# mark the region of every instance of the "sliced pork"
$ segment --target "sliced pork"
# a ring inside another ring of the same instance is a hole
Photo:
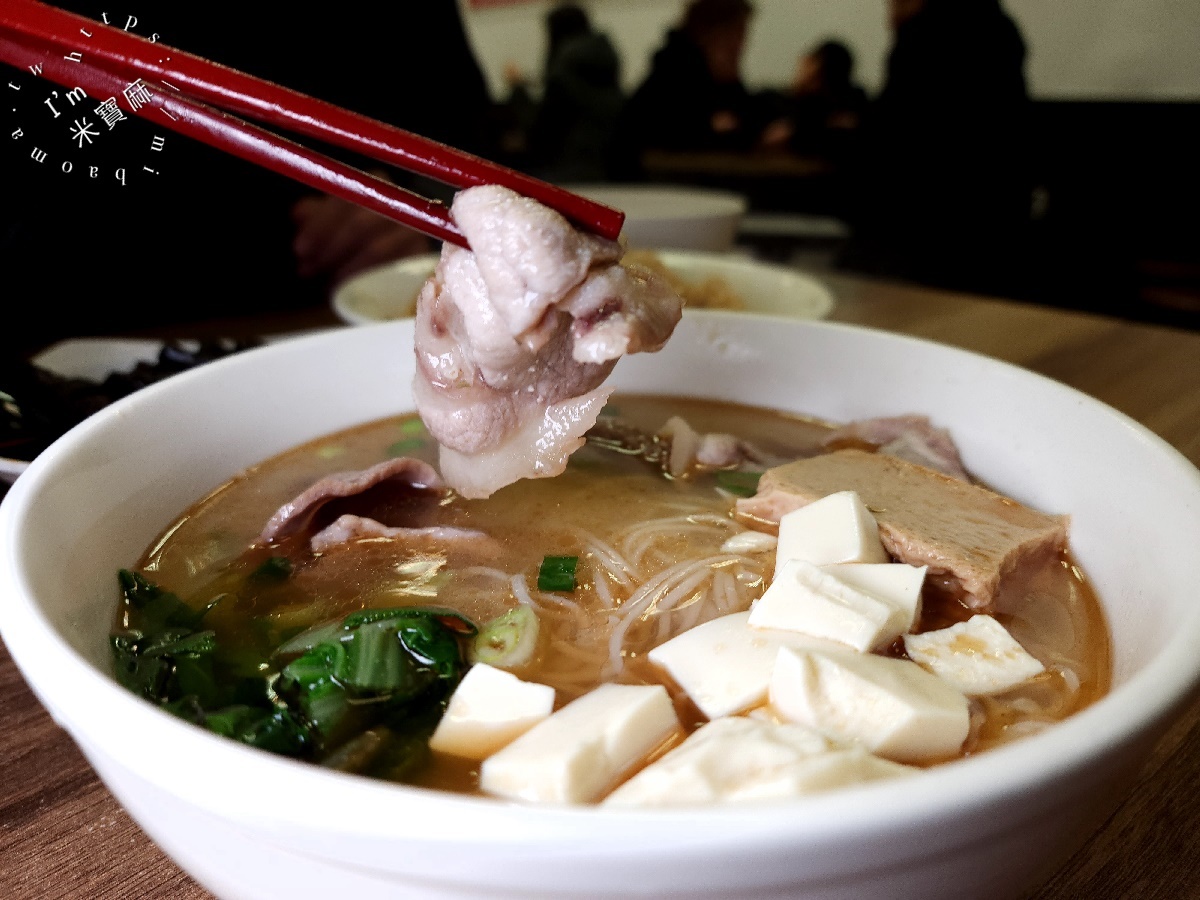
[[[459,192],[452,206],[452,215],[471,246],[471,251],[445,244],[435,272],[419,294],[416,313],[416,374],[413,394],[423,421],[440,445],[440,469],[447,483],[465,498],[482,498],[519,479],[559,474],[594,422],[611,391],[601,385],[622,354],[661,349],[681,317],[682,301],[665,280],[649,271],[620,265],[621,245],[577,231],[555,211],[500,186],[486,185]]]
[[[823,442],[825,447],[832,449],[865,444],[887,455],[894,456],[935,470],[964,481],[971,480],[962,462],[957,446],[948,430],[934,426],[928,417],[911,414],[899,416],[874,418],[859,420],[838,428],[829,434]]]
[[[929,566],[928,581],[971,608],[993,608],[1009,588],[1016,590],[1067,547],[1068,517],[1044,514],[984,488],[892,456],[855,449],[843,449],[770,469],[761,478],[756,496],[737,501],[737,515],[749,524],[776,525],[784,514],[832,493],[853,489],[876,518],[884,547],[894,559],[917,566]]]
[[[385,525],[374,519],[348,514],[344,514],[310,538],[310,549],[315,553],[324,553],[341,545],[356,541],[375,539],[392,540],[401,540],[414,549],[432,551],[456,545],[470,546],[475,552],[496,557],[500,551],[499,543],[480,530],[442,526],[410,527]]]
[[[269,545],[299,534],[311,534],[310,549],[322,553],[341,540],[352,540],[369,532],[379,537],[391,528],[393,538],[401,533],[398,529],[409,531],[429,531],[425,524],[447,492],[443,480],[432,466],[418,459],[404,457],[391,459],[364,470],[336,473],[322,478],[274,513],[255,543]],[[457,529],[433,529],[444,532]]]

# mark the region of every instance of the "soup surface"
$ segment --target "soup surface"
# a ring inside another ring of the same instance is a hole
[[[729,538],[748,529],[734,516],[735,497],[753,492],[753,483],[718,470],[672,479],[642,457],[591,442],[573,456],[565,473],[555,478],[517,482],[482,501],[446,496],[432,509],[414,510],[420,524],[482,531],[491,541],[398,540],[371,536],[316,555],[292,536],[265,545],[256,540],[275,511],[325,475],[367,468],[391,457],[410,456],[436,464],[437,448],[414,415],[374,422],[293,449],[238,476],[182,514],[137,563],[137,574],[180,599],[219,656],[203,676],[223,683],[187,696],[187,664],[191,635],[170,633],[176,668],[173,696],[153,695],[136,674],[150,654],[122,657],[120,636],[147,632],[147,608],[125,602],[118,612],[114,641],[127,684],[213,730],[245,740],[251,711],[279,706],[281,672],[314,647],[304,636],[361,611],[415,607],[454,611],[477,628],[521,607],[533,610],[538,628],[533,652],[511,668],[524,680],[551,686],[557,709],[603,683],[666,684],[686,732],[706,721],[683,692],[645,658],[649,650],[701,623],[750,608],[773,578],[774,552],[725,547]],[[1100,605],[1070,555],[1062,554],[1034,577],[1026,594],[994,615],[1046,671],[1010,691],[971,699],[971,728],[961,754],[979,753],[1057,722],[1097,700],[1109,687],[1111,649]],[[353,701],[331,729],[280,745],[269,739],[247,741],[333,767],[400,781],[467,792],[479,791],[478,763],[430,751],[426,743],[453,687],[453,678],[442,692],[406,705],[407,732],[371,716],[371,701]],[[769,411],[706,401],[629,395],[615,397],[607,411],[652,435],[672,416],[681,416],[699,432],[724,432],[748,442],[772,458],[794,459],[818,453],[831,424]],[[929,631],[969,619],[974,611],[928,590],[914,632]],[[574,560],[574,586],[571,590],[539,588],[539,571],[548,556]],[[313,697],[330,685],[287,673],[282,682]],[[457,632],[467,664],[471,641],[466,624],[442,616]],[[903,658],[899,641],[882,653]]]

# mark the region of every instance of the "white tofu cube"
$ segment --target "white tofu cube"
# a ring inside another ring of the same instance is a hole
[[[823,566],[822,570],[855,588],[885,600],[901,611],[900,633],[908,633],[918,620],[921,612],[921,594],[928,567],[911,565],[903,563],[846,563]]]
[[[852,586],[823,569],[803,560],[794,559],[787,562],[763,595],[753,606],[748,621],[751,626],[798,632],[809,636],[838,642],[864,652],[889,645],[906,629],[909,613],[888,601]]]
[[[446,711],[430,739],[430,748],[436,751],[470,759],[481,760],[495,752],[549,716],[553,710],[555,691],[550,686],[523,681],[510,673],[483,663],[475,663],[467,672],[451,696]]]
[[[483,792],[511,799],[554,804],[587,803],[601,799],[616,783],[682,729],[667,691],[663,686],[605,684],[573,701],[482,762],[479,783]]]
[[[863,781],[912,773],[914,769],[874,757],[860,748],[834,750],[825,738],[804,726],[793,724],[774,724],[753,718],[729,717],[706,723],[679,746],[632,777],[607,797],[603,805],[619,807],[661,807],[743,803],[791,798]]]
[[[792,559],[801,559],[819,566],[838,563],[887,563],[891,560],[881,544],[877,521],[854,491],[840,491],[832,494],[785,514],[780,518],[776,556],[776,577],[786,562]]]
[[[962,693],[912,662],[845,650],[818,651],[782,647],[770,683],[769,695],[771,704],[783,719],[808,725],[835,741],[858,743],[875,754],[898,762],[917,763],[946,759],[958,753],[969,731],[968,701]]]
[[[668,674],[708,719],[713,719],[742,712],[765,703],[771,674],[780,646],[837,646],[799,633],[754,628],[749,625],[749,611],[723,616],[690,629],[651,650],[648,659]]]
[[[996,619],[987,615],[975,615],[968,620],[937,631],[905,636],[905,647],[910,658],[919,665],[938,676],[969,696],[991,695],[1006,691],[1045,671],[1044,665],[1025,650]]]

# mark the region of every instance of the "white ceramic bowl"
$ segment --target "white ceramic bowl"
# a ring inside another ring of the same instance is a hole
[[[748,202],[743,195],[729,191],[693,186],[661,184],[579,184],[566,186],[571,191],[624,211],[626,216],[622,232],[632,249],[684,249],[714,252],[727,251],[734,246],[738,228],[748,209]]]
[[[713,276],[721,278],[744,300],[746,311],[816,319],[827,317],[836,304],[833,293],[822,281],[795,268],[761,262],[734,254],[679,250],[654,251],[675,274],[695,284]],[[330,303],[338,317],[349,324],[362,325],[410,317],[414,314],[417,294],[433,270],[438,258],[436,254],[408,258],[373,268],[346,281],[334,291]]]
[[[664,351],[622,360],[613,376],[618,388],[749,402],[839,419],[903,412],[924,412],[951,429],[970,468],[1004,491],[1047,511],[1071,513],[1073,549],[1103,599],[1114,639],[1115,689],[1104,700],[1043,734],[914,776],[761,807],[639,811],[592,808],[538,808],[385,784],[279,758],[209,734],[138,700],[111,679],[106,639],[116,601],[114,579],[180,510],[245,466],[322,433],[410,409],[412,322],[342,329],[253,350],[166,380],[108,407],[51,446],[16,482],[0,510],[0,632],[29,683],[132,815],[186,870],[222,898],[433,897],[781,897],[867,900],[1015,898],[1052,872],[1110,812],[1152,747],[1200,680],[1200,554],[1200,472],[1165,443],[1124,416],[1070,388],[994,360],[918,340],[848,326],[741,314],[689,312]]]

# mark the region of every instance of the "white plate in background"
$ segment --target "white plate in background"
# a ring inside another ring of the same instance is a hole
[[[370,269],[343,282],[332,294],[332,306],[338,317],[349,324],[360,325],[411,317],[414,313],[416,296],[422,285],[432,272],[438,259],[438,253],[407,258]]]
[[[748,210],[747,197],[734,192],[698,186],[662,184],[601,184],[564,185],[568,190],[623,211],[625,215],[622,233],[630,249],[685,250],[709,252],[724,252],[733,249],[739,227]]]
[[[824,319],[835,306],[834,295],[826,285],[812,276],[793,268],[761,262],[734,254],[670,250],[654,251],[665,265],[685,280],[696,283],[713,276],[724,278],[745,303],[746,311],[808,319]],[[414,312],[416,295],[436,264],[437,255],[423,255],[380,266],[350,279],[335,291],[331,301],[334,311],[345,322],[360,325],[411,317]]]
[[[63,377],[102,381],[112,372],[129,372],[140,362],[153,363],[157,361],[163,346],[161,341],[149,339],[84,337],[68,339],[56,343],[39,352],[32,360],[34,364]]]

